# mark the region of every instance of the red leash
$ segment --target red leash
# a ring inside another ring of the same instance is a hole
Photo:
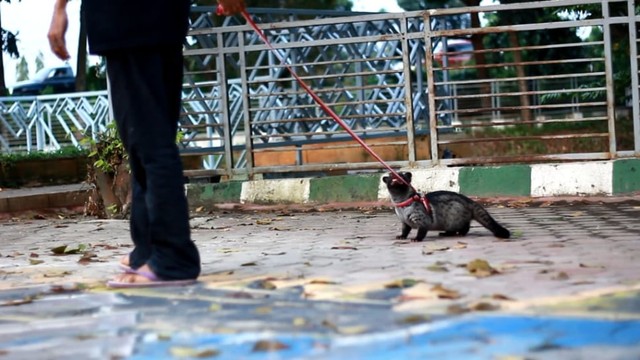
[[[280,61],[289,71],[300,85],[316,102],[328,115],[332,118],[356,141],[372,156],[390,172],[397,179],[417,192],[413,186],[402,177],[393,169],[378,155],[354,132],[350,129],[348,125],[311,89],[297,74],[281,55],[278,50],[274,48],[264,33],[252,19],[249,13],[244,8],[241,13],[247,22],[255,31],[263,41],[272,51]],[[422,200],[428,212],[430,212],[430,207],[425,196],[421,196]],[[219,4],[216,12],[219,16],[223,14],[223,9]]]

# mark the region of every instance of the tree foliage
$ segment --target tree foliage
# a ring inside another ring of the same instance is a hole
[[[37,72],[44,68],[44,53],[43,55],[42,51],[39,51],[37,56],[36,57],[35,61],[36,71]]]
[[[20,55],[17,46],[17,38],[18,32],[12,32],[3,28],[0,22],[0,28],[1,34],[0,38],[2,49],[2,51],[8,53],[12,57],[17,59]],[[10,4],[12,0],[1,0]]]
[[[28,63],[24,56],[22,56],[19,61],[16,65],[16,81],[21,81],[28,80],[29,78],[29,70]]]
[[[444,7],[448,5],[454,1],[446,0],[397,0],[397,5],[407,11],[414,11],[427,9],[440,8]]]
[[[563,9],[555,7],[546,7],[548,8],[528,9],[524,11],[516,10],[490,14],[487,14],[488,26],[496,26],[535,23],[556,22],[560,20],[560,13]],[[567,28],[552,28],[543,30],[517,32],[517,45],[521,47],[565,43],[578,43],[582,41],[577,35],[575,29]],[[525,59],[535,59],[539,61],[566,58],[583,58],[584,47],[573,47],[536,49],[531,51],[523,50],[521,56]],[[553,66],[543,65],[527,66],[527,75],[543,75],[557,72],[566,66],[573,71],[579,70],[575,68],[577,64],[557,64]],[[493,48],[507,48],[516,44],[510,44],[508,33],[493,33],[485,37],[485,44]],[[501,3],[507,4],[525,2],[525,0],[502,0]],[[492,59],[496,62],[514,60],[507,57],[506,59]],[[493,56],[510,56],[510,54],[492,53]]]
[[[0,14],[0,48],[4,52],[8,53],[12,58],[19,58],[19,52],[17,46],[17,33],[18,32],[14,33],[3,28],[1,22],[1,11]],[[8,93],[5,82],[4,65],[3,57],[0,55],[0,96],[4,96]],[[11,0],[2,0],[0,3],[4,2],[11,3]]]

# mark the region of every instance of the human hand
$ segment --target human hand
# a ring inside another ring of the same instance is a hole
[[[67,0],[57,0],[54,9],[49,31],[47,35],[52,52],[59,58],[62,60],[68,60],[70,57],[66,45],[65,37],[68,26],[68,18],[66,10],[66,6]]]
[[[217,13],[220,15],[230,15],[242,12],[246,8],[244,0],[218,0],[218,9]]]

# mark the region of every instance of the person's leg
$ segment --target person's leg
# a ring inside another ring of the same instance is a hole
[[[133,250],[128,256],[127,261],[123,263],[133,269],[138,269],[147,263],[152,254],[149,224],[149,216],[146,203],[146,177],[144,169],[141,165],[138,156],[134,153],[130,154],[129,164],[132,174],[131,180],[132,186],[132,198],[130,224],[130,233],[135,246]]]
[[[114,116],[123,127],[124,137],[128,139],[127,149],[132,165],[132,172],[139,187],[134,196],[134,201],[144,199],[144,203],[132,205],[132,235],[137,246],[142,243],[146,233],[151,245],[150,255],[146,264],[155,275],[165,280],[197,278],[200,271],[200,260],[198,251],[190,237],[188,206],[185,195],[181,161],[175,140],[180,109],[182,77],[182,57],[181,48],[149,48],[144,51],[129,51],[107,55],[107,70],[112,88]],[[143,226],[145,213],[148,226]],[[138,281],[133,278],[126,281]]]
[[[148,213],[146,205],[146,175],[136,151],[132,151],[128,127],[132,126],[128,112],[132,108],[134,99],[126,95],[130,86],[116,78],[116,86],[118,86],[114,93],[114,86],[109,80],[108,87],[110,91],[112,109],[114,113],[114,121],[117,127],[119,135],[129,156],[129,167],[131,171],[131,182],[132,198],[130,218],[130,234],[134,244],[134,249],[120,261],[123,266],[133,269],[137,269],[146,264],[151,255],[151,247],[149,235],[149,222]],[[115,68],[113,73],[122,72],[124,69]],[[114,57],[108,57],[113,59],[109,62],[117,63],[119,61]],[[114,94],[118,94],[116,101],[113,101]]]

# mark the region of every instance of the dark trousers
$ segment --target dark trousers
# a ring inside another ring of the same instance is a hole
[[[130,229],[135,248],[130,255],[130,266],[135,269],[146,263],[159,278],[168,280],[196,278],[200,272],[200,260],[199,253],[190,236],[188,204],[185,196],[182,164],[176,143],[177,127],[181,105],[181,93],[183,69],[183,62],[181,46],[149,48],[112,52],[106,54],[112,109],[119,133],[128,154],[132,177],[132,197]]]

